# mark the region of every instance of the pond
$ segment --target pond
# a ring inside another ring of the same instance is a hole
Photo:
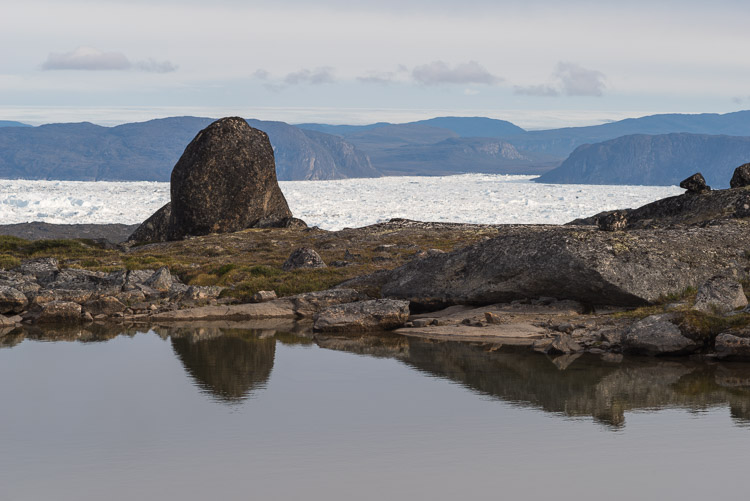
[[[350,500],[413,499],[693,499],[743,497],[750,446],[750,364],[700,363],[682,359],[571,357],[551,359],[543,355],[495,351],[468,344],[429,341],[390,335],[309,337],[274,330],[195,326],[136,330],[76,329],[21,330],[0,336],[0,494],[1,500],[270,499]]]

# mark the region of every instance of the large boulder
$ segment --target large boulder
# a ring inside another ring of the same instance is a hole
[[[409,316],[409,303],[405,301],[381,299],[377,299],[330,306],[322,310],[315,317],[314,327],[315,331],[334,332],[352,332],[394,329],[404,325]]]
[[[715,340],[715,351],[720,358],[730,358],[735,359],[750,360],[750,332],[746,329],[744,330],[728,331],[718,335]]]
[[[232,232],[254,227],[284,227],[297,224],[277,183],[273,150],[266,133],[250,127],[244,119],[237,117],[219,119],[200,132],[190,143],[173,169],[171,177],[171,202],[148,219],[130,238],[134,241],[155,241],[176,240],[191,235]]]
[[[437,254],[414,260],[388,273],[382,281],[381,296],[409,300],[420,307],[435,308],[456,304],[492,304],[520,299],[548,296],[594,304],[633,306],[651,303],[662,297],[699,285],[715,274],[736,272],[739,279],[745,278],[748,264],[746,249],[750,248],[750,234],[741,220],[713,226],[666,228],[660,231],[634,230],[625,233],[599,231],[593,228],[558,226],[505,226],[498,228],[498,236],[450,253]]]

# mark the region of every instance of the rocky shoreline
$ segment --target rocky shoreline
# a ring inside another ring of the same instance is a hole
[[[681,183],[688,192],[638,208],[607,212],[562,226],[426,223],[399,219],[366,227],[330,232],[308,227],[293,217],[276,183],[273,156],[267,137],[237,118],[220,119],[195,137],[173,171],[172,201],[141,225],[123,245],[89,239],[92,228],[79,228],[81,241],[47,240],[35,242],[3,237],[0,274],[0,340],[29,325],[94,324],[152,325],[204,322],[296,322],[305,335],[352,334],[393,330],[403,336],[480,343],[492,350],[522,347],[547,354],[570,355],[586,352],[616,357],[626,354],[715,357],[750,361],[750,311],[746,294],[750,288],[750,163],[737,168],[729,190],[711,191],[699,173]],[[225,167],[233,175],[222,178]]]

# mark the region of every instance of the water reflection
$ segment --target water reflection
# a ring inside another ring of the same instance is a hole
[[[697,412],[719,406],[728,406],[736,424],[750,426],[750,364],[691,361],[687,359],[661,359],[632,357],[603,359],[599,356],[589,355],[550,359],[539,354],[491,351],[484,347],[465,343],[429,341],[385,334],[350,336],[315,336],[314,341],[320,348],[367,356],[394,359],[424,374],[456,382],[477,393],[520,406],[529,407],[568,417],[590,417],[614,431],[624,427],[627,411],[647,411],[678,407]],[[170,343],[173,351],[196,386],[220,403],[237,404],[265,387],[273,370],[277,341],[286,345],[314,343],[307,325],[264,325],[259,329],[250,329],[246,326],[192,325],[152,328],[155,333]],[[0,347],[11,348],[28,339],[46,341],[102,342],[121,335],[133,336],[148,329],[140,328],[112,328],[93,325],[83,328],[14,329],[0,333]]]
[[[387,338],[358,337],[324,337],[317,341],[321,347],[377,356],[391,356],[422,372],[457,382],[476,392],[508,402],[570,417],[590,416],[612,430],[625,426],[625,413],[629,411],[650,410],[679,407],[697,411],[727,404],[737,424],[750,425],[750,364],[699,363],[684,359],[669,360],[637,357],[626,358],[615,362],[602,361],[601,357],[589,355],[551,359],[538,354],[489,351],[481,346],[452,342],[435,342],[397,337]]]
[[[273,367],[276,341],[273,336],[263,336],[264,331],[225,329],[204,329],[196,330],[176,329],[170,333],[172,347],[175,353],[184,366],[186,371],[195,381],[199,387],[221,401],[233,403],[246,399],[254,389],[262,388],[268,380]]]

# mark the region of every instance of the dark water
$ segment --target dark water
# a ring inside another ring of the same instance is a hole
[[[0,500],[105,500],[306,499],[310,500],[587,499],[745,499],[750,461],[750,365],[693,363],[685,360],[626,359],[618,363],[587,357],[550,360],[545,356],[492,352],[464,344],[427,342],[396,337],[337,337],[314,340],[269,330],[175,329],[156,332],[29,331],[0,337],[0,464]]]

